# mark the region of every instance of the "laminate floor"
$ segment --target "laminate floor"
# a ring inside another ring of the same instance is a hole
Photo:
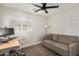
[[[27,47],[23,49],[26,56],[59,56],[54,52],[53,52],[50,50],[44,47],[40,44],[36,45],[33,46]]]

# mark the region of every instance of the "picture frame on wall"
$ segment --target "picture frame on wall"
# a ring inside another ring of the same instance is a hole
[[[23,21],[15,20],[11,20],[10,23],[11,26],[9,26],[17,30],[27,30],[31,28],[31,22],[29,21]]]
[[[26,30],[31,28],[31,23],[26,21],[24,22],[23,23],[23,30]]]

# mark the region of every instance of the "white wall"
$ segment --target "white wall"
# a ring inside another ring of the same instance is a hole
[[[27,30],[17,31],[15,29],[16,34],[18,34],[19,36],[18,32],[20,32],[20,35],[21,35],[23,39],[22,38],[23,44],[23,46],[26,47],[31,45],[36,44],[40,42],[41,42],[42,38],[45,34],[45,30],[44,27],[47,21],[46,22],[46,18],[36,15],[33,15],[26,12],[26,13],[19,10],[9,8],[5,7],[0,7],[0,16],[1,14],[0,18],[0,22],[2,27],[6,27],[4,26],[11,27],[9,26],[13,24],[8,23],[12,20],[15,20],[20,21],[18,20],[23,21],[30,21],[31,23],[31,27],[28,32]],[[31,30],[30,31],[30,29],[31,29]]]
[[[71,35],[79,35],[79,8],[73,8],[72,10],[68,10],[61,13],[56,14],[51,16],[50,18],[49,16],[48,23],[49,27],[48,32],[49,33],[64,34]]]
[[[0,28],[2,25],[2,16],[3,14],[1,8],[0,10]]]

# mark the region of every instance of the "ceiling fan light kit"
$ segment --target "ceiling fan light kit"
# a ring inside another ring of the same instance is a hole
[[[41,6],[34,4],[33,5],[39,8],[41,8],[35,11],[36,12],[43,10],[46,12],[44,13],[48,13],[47,9],[56,8],[60,7],[58,6],[60,5],[52,6],[47,6],[46,7],[47,3],[42,3],[42,6]]]

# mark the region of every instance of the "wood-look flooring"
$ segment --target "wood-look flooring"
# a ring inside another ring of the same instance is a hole
[[[48,49],[44,47],[40,44],[36,45],[28,47],[27,47],[23,49],[26,56],[57,56],[57,54]]]

